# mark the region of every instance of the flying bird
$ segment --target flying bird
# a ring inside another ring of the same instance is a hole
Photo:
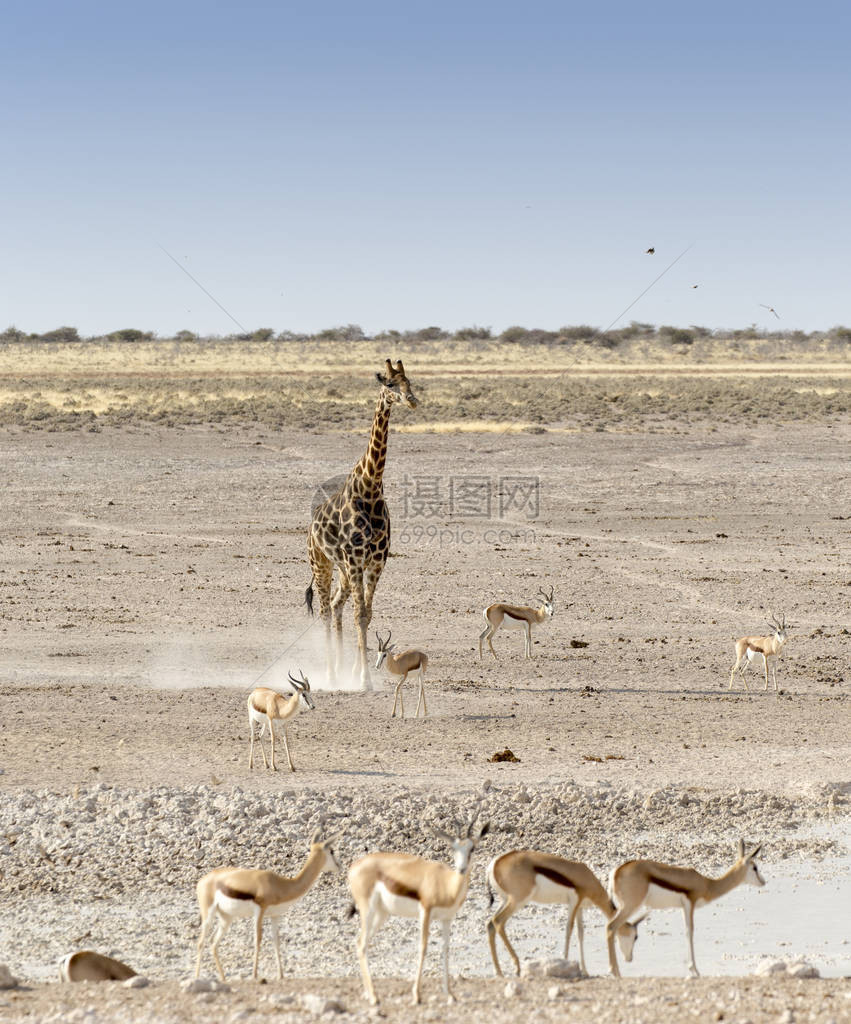
[[[771,312],[777,319],[780,319],[779,315],[773,307],[760,303],[759,305],[763,308],[765,308]]]
[[[700,286],[698,284],[694,284],[690,287],[692,287],[692,289],[696,289]]]
[[[646,250],[645,254],[655,254],[655,247],[651,247]]]

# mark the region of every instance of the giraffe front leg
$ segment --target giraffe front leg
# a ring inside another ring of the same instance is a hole
[[[351,590],[353,605],[353,611],[358,643],[358,653],[353,668],[353,678],[359,678],[364,690],[371,690],[371,683],[368,662],[367,633],[367,611],[364,598],[362,573],[350,573]]]
[[[335,675],[342,675],[343,669],[344,648],[343,643],[343,609],[350,595],[350,584],[347,576],[340,569],[339,586],[331,602],[331,609],[334,617],[335,635]]]

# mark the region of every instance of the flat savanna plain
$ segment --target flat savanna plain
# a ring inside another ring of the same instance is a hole
[[[775,1020],[785,1006],[806,1020],[849,1019],[841,982],[726,980],[719,988],[658,979],[582,982],[574,1000],[548,1001],[544,986],[528,985],[521,1000],[502,1003],[502,986],[470,975],[488,974],[481,867],[500,850],[530,844],[586,859],[601,873],[631,855],[684,860],[710,872],[723,870],[738,834],[765,844],[762,866],[767,878],[787,860],[844,854],[851,775],[849,715],[849,369],[835,358],[702,362],[656,353],[592,363],[563,352],[456,349],[401,352],[234,345],[217,347],[12,346],[0,351],[0,444],[6,500],[0,529],[1,783],[7,805],[0,829],[0,959],[33,984],[0,999],[0,1020],[96,1007],[108,1017],[221,1019],[222,1012],[299,1013],[265,998],[268,992],[336,991],[354,1014],[365,1012],[354,981],[353,928],[342,924],[344,881],[327,879],[286,919],[285,942],[294,976],[265,990],[241,983],[216,1004],[178,993],[175,980],[191,973],[194,879],[228,860],[295,871],[315,823],[345,827],[340,849],[346,864],[366,848],[403,848],[444,855],[421,829],[482,805],[494,824],[474,869],[469,914],[457,923],[452,956],[466,968],[457,1011],[405,1008],[403,978],[413,970],[413,947],[378,946],[375,973],[391,1019],[468,1019],[496,1000],[492,1016],[656,1021],[678,1004],[691,1019]],[[378,672],[373,693],[325,691],[321,628],[304,615],[306,529],[318,485],[348,471],[363,451],[376,395],[372,378],[386,355],[403,357],[421,407],[394,410],[385,488],[393,525],[393,553],[377,591],[373,626],[429,653],[428,719],[391,719],[392,689]],[[274,685],[301,666],[317,690],[317,708],[290,729],[297,773],[247,771],[246,693],[257,680]],[[118,996],[44,985],[60,956],[82,942],[115,953],[164,985]],[[536,633],[533,661],[524,661],[518,633],[497,633],[498,659],[477,657],[482,607],[493,601],[533,602],[541,585],[555,588],[556,616]],[[769,610],[794,623],[774,696],[752,668],[749,694],[727,691],[735,636],[765,630]],[[248,938],[235,928],[224,952],[232,970],[248,962]],[[126,930],[127,917],[161,905],[153,924]],[[520,761],[490,764],[488,757],[508,746]],[[12,935],[32,936],[30,948],[16,950]],[[432,962],[426,998],[438,989]],[[22,920],[22,894],[36,910]]]

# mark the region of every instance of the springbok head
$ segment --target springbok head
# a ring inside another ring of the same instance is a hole
[[[548,594],[543,589],[539,589],[538,593],[543,597],[543,604],[544,610],[547,616],[551,618],[554,613],[554,589],[552,586]]]
[[[300,668],[299,673],[300,678],[297,679],[290,671],[288,674],[288,680],[295,692],[304,702],[307,708],[311,710],[315,709],[315,705],[310,694],[310,685],[308,680],[304,675]]]
[[[765,885],[765,881],[759,871],[755,858],[761,850],[761,844],[756,845],[748,853],[744,839],[739,838],[737,850],[739,863],[744,863],[746,870],[744,879],[744,883],[753,885],[757,887],[761,887]]]
[[[476,822],[481,806],[477,806],[475,813],[466,827],[456,820],[453,823],[454,835],[434,826],[429,826],[433,834],[447,843],[453,851],[454,867],[459,873],[464,874],[468,870],[472,854],[481,840],[489,832],[489,821],[476,827]]]
[[[780,619],[772,613],[769,622],[769,624],[779,642],[785,642],[787,635],[787,626],[784,613]]]
[[[382,388],[382,395],[387,402],[392,403],[401,401],[411,409],[416,408],[418,402],[412,391],[410,383],[405,373],[401,360],[397,360],[395,368],[389,358],[385,362],[385,373],[377,373],[376,377]]]
[[[376,631],[376,636],[378,643],[378,655],[375,668],[380,669],[387,655],[393,651],[395,644],[391,644],[390,640],[393,632],[389,630],[386,639],[383,639],[378,631]]]
[[[314,831],[310,841],[311,848],[318,845],[322,849],[324,856],[322,870],[337,873],[342,870],[341,865],[337,857],[334,849],[334,845],[342,834],[342,830],[322,838],[322,828],[319,828]]]

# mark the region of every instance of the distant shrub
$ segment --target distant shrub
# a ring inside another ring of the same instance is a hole
[[[362,328],[355,323],[328,328],[320,332],[315,336],[317,340],[324,341],[336,341],[355,342],[365,340],[366,336]]]
[[[254,331],[251,336],[251,340],[258,342],[266,342],[272,339],[275,333],[274,329],[269,327],[262,327],[264,328],[259,328]]]
[[[672,345],[676,344],[689,345],[694,344],[695,336],[691,330],[667,325],[659,326],[658,333],[658,337],[663,343]]]
[[[846,344],[851,343],[851,328],[839,325],[837,325],[828,331],[828,336],[831,340]]]
[[[557,333],[559,342],[564,343],[583,342],[588,343],[599,333],[599,329],[588,325],[579,325],[577,326],[566,326],[559,328]]]
[[[470,341],[479,340],[490,340],[492,337],[492,332],[490,328],[473,325],[473,326],[461,328],[455,331],[455,338],[458,340],[466,340]]]
[[[76,328],[68,326],[63,326],[39,335],[30,336],[36,339],[45,342],[72,343],[78,342],[81,340]]]
[[[24,341],[27,337],[26,333],[13,326],[10,326],[0,334],[0,343],[14,343]]]
[[[519,326],[510,326],[503,331],[499,336],[500,341],[511,344],[520,343],[526,341],[530,332],[526,328]]]
[[[180,342],[190,342],[198,340],[198,335],[190,330],[186,329],[177,331],[173,339]]]
[[[655,325],[645,323],[636,321],[631,321],[629,325],[621,328],[615,332],[622,340],[629,341],[641,338],[651,338],[655,336],[656,330]]]
[[[114,331],[106,336],[110,341],[114,341],[128,343],[135,343],[143,341],[151,340],[153,336],[152,332],[146,332],[136,329],[127,328]]]
[[[450,336],[448,332],[438,326],[429,326],[409,333],[410,339],[414,341],[423,342],[437,341],[446,339]]]

